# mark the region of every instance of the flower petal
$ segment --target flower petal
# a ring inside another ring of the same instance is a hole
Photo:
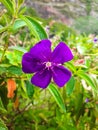
[[[40,59],[42,60],[40,61],[48,61],[50,59],[51,53],[51,44],[50,40],[46,39],[44,40],[42,40],[30,49],[30,53],[31,53],[33,57]]]
[[[54,67],[53,72],[53,79],[56,84],[60,87],[62,87],[68,82],[71,77],[71,73],[68,69],[63,67],[64,66],[56,66],[58,67]]]
[[[70,49],[65,43],[61,42],[60,42],[56,48],[54,50],[52,54],[52,61],[56,63],[60,63],[63,64],[65,62],[69,61],[73,59],[73,55]]]
[[[32,85],[33,83],[34,85],[44,89],[45,88],[47,87],[51,80],[51,78],[52,76],[50,71],[46,69],[43,71],[38,72],[32,77],[31,81]]]
[[[22,68],[23,72],[28,73],[33,73],[42,69],[43,69],[44,65],[42,64],[40,60],[33,58],[31,54],[28,52],[29,53],[25,53],[22,58]]]

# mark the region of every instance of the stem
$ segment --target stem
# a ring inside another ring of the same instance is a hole
[[[8,49],[9,43],[9,39],[11,34],[12,33],[8,31],[7,39],[6,44],[5,44],[3,53],[1,57],[0,64],[2,62],[6,51]],[[12,26],[15,20],[15,18],[13,18],[11,22],[8,26],[6,26],[4,31],[8,29],[9,29],[10,26]]]
[[[94,54],[85,54],[86,57],[86,55],[89,56],[98,56],[98,53]]]
[[[4,47],[4,49],[3,53],[1,57],[0,64],[2,62],[6,51],[8,49],[8,45],[7,43]]]
[[[27,78],[25,77],[19,77],[21,76],[18,77],[14,76],[10,77],[2,76],[0,75],[1,80],[3,78],[12,79],[10,78],[21,79],[27,80]]]

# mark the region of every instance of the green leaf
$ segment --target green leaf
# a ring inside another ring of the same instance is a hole
[[[78,93],[76,96],[75,108],[76,110],[76,121],[78,121],[80,117],[84,112],[85,107],[84,109],[83,96],[83,94],[82,93]],[[77,97],[78,97],[78,98],[77,99]]]
[[[61,95],[58,90],[55,86],[56,85],[51,84],[48,88],[51,94],[52,94],[60,108],[65,112],[66,112],[66,110],[65,105],[61,96]]]
[[[0,67],[0,75],[1,75],[6,72],[6,68],[1,66]]]
[[[14,50],[12,54],[12,52],[6,52],[6,54],[5,54],[10,63],[10,64],[15,65],[17,65],[21,63],[23,53],[18,51]]]
[[[2,120],[0,118],[0,130],[8,130],[8,129]]]
[[[31,17],[27,16],[25,16],[21,15],[20,18],[24,21],[25,21],[32,34],[39,40],[48,38],[46,33],[42,26],[38,23],[38,21]]]
[[[25,0],[18,0],[18,6],[20,6],[24,1]]]
[[[4,32],[10,27],[8,26],[4,27],[0,27],[0,33]]]
[[[26,11],[27,10],[27,6],[23,7],[19,10],[19,15],[23,15]]]
[[[34,93],[34,87],[27,79],[25,82],[26,84],[26,88],[27,94],[29,98],[33,98],[32,97]]]
[[[19,67],[15,66],[11,66],[7,68],[7,71],[12,74],[14,75],[18,75],[21,76],[22,74],[22,69]]]
[[[0,85],[0,95],[4,108],[7,109],[8,101],[7,94],[7,90],[5,82],[1,87]],[[4,80],[0,81],[2,84],[3,81]]]
[[[24,47],[15,46],[11,46],[8,48],[14,50],[24,53],[28,52],[27,51]]]
[[[0,99],[0,114],[5,113],[7,112],[3,105],[1,98]]]
[[[66,87],[66,91],[67,95],[71,95],[71,93],[72,93],[74,89],[75,81],[74,77],[71,77],[71,78],[67,84]]]
[[[94,83],[88,74],[87,75],[84,71],[80,70],[82,71],[78,71],[78,76],[85,80],[92,88],[94,91],[98,93],[97,91],[98,91]]]
[[[74,65],[70,62],[66,62],[65,65],[66,66],[71,70],[74,72],[76,72],[76,69]]]
[[[13,5],[11,1],[12,0],[0,0],[0,1],[8,10],[8,12],[9,10],[11,14],[12,13],[13,15],[14,8],[13,10]]]
[[[22,19],[17,19],[14,23],[12,27],[10,28],[14,31],[16,31],[22,27],[26,26],[26,25],[25,21],[21,20]]]

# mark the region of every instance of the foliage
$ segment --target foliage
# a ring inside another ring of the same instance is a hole
[[[27,130],[60,130],[98,130],[98,42],[94,43],[93,40],[94,36],[92,35],[86,36],[88,35],[82,34],[80,35],[78,34],[70,28],[63,24],[55,21],[49,20],[45,21],[44,19],[37,17],[31,14],[28,17],[28,11],[23,5],[24,0],[17,0],[19,1],[11,0],[0,0],[0,2],[5,6],[1,14],[0,21],[0,119],[0,130],[22,130],[20,129]],[[72,72],[72,77],[68,83],[64,87],[60,89],[53,83],[50,84],[47,89],[43,90],[34,86],[30,82],[31,74],[23,74],[21,67],[21,63],[22,55],[26,52],[37,42],[41,39],[47,39],[48,37],[52,40],[53,44],[53,49],[58,42],[62,40],[68,44],[72,50],[74,56],[74,60],[63,65],[69,68]],[[7,97],[8,91],[8,86],[9,80],[13,80],[14,84],[9,84],[16,88],[13,91],[14,97]],[[86,30],[88,34],[91,31]],[[16,86],[13,85],[16,84]]]
[[[88,15],[89,16],[82,17],[82,16],[76,19],[76,20],[73,26],[74,26],[75,30],[76,28],[78,32],[79,31],[81,33],[86,33],[88,36],[90,33],[94,34],[98,34],[98,29],[97,28],[98,22],[97,18],[93,17]]]

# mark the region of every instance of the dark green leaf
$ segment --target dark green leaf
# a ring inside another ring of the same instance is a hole
[[[83,111],[84,111],[84,104],[83,104],[83,94],[82,93],[78,93],[78,95],[76,96],[76,100],[77,102],[75,103],[76,105],[75,106],[76,107],[76,120],[78,120],[82,114],[82,113],[84,113]],[[78,98],[77,98],[78,97]]]
[[[74,89],[75,81],[74,77],[71,77],[70,81],[67,83],[66,88],[66,92],[68,95],[72,95],[70,94],[72,93]]]
[[[12,74],[15,75],[13,74],[18,75],[22,75],[22,69],[19,67],[15,66],[11,66],[7,68],[7,71]]]
[[[60,108],[65,112],[66,112],[65,104],[64,103],[62,98],[61,95],[58,90],[55,86],[56,85],[51,84],[48,88],[50,92],[55,99]]]
[[[5,67],[1,66],[0,67],[0,74],[1,74],[5,73],[6,69]]]
[[[5,113],[7,112],[3,105],[1,98],[0,99],[0,114]]]
[[[26,85],[27,94],[29,98],[33,98],[32,97],[34,93],[34,86],[29,82],[31,81],[25,81]]]
[[[7,108],[8,100],[7,95],[7,91],[6,84],[2,84],[4,85],[0,86],[0,96],[3,104],[5,108]],[[3,82],[3,81],[2,80],[2,82]]]
[[[28,27],[31,31],[32,34],[39,40],[48,38],[46,33],[42,26],[38,23],[38,21],[31,17],[27,16],[20,16],[21,19],[26,22],[26,23]]]

